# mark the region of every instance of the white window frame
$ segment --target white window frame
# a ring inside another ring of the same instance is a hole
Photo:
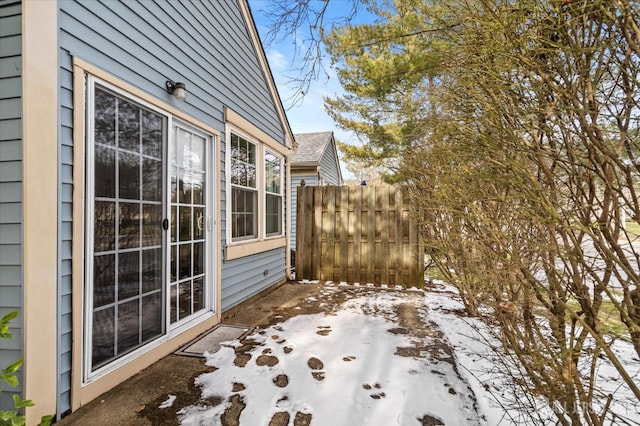
[[[227,225],[225,232],[226,242],[224,250],[224,260],[231,260],[260,253],[279,248],[283,248],[287,246],[286,217],[286,157],[290,149],[282,145],[234,112],[227,108],[225,112],[225,176],[226,200],[225,216]],[[232,234],[232,214],[231,155],[231,134],[239,135],[257,146],[257,165],[256,169],[258,194],[258,232],[256,238],[243,240],[233,239]],[[266,237],[265,232],[266,227],[265,214],[266,197],[265,184],[265,164],[264,159],[265,149],[282,159],[281,183],[282,193],[282,219],[281,234]]]
[[[228,198],[229,202],[228,210],[228,241],[232,243],[239,243],[257,241],[261,240],[262,232],[261,220],[259,219],[263,216],[262,195],[263,190],[261,190],[264,159],[262,151],[261,144],[246,134],[236,129],[228,129],[227,134],[227,177]],[[255,147],[255,188],[235,184],[231,181],[232,174],[231,169],[232,165],[231,150],[231,140],[233,135],[242,138]],[[233,192],[234,186],[243,190],[254,191],[256,195],[255,204],[255,212],[256,216],[254,220],[255,231],[253,235],[237,237],[233,237]]]
[[[262,187],[264,191],[263,197],[264,199],[264,210],[263,214],[264,224],[264,239],[278,238],[284,236],[284,223],[285,225],[284,217],[285,213],[284,198],[285,194],[284,179],[284,159],[282,156],[265,146],[263,148],[263,167],[265,179],[264,178]],[[267,231],[267,211],[266,199],[268,195],[274,195],[280,197],[280,232],[268,234]],[[280,193],[273,193],[268,191],[266,185],[266,169],[267,161],[266,159],[268,153],[279,160],[279,171],[280,169],[279,183]]]

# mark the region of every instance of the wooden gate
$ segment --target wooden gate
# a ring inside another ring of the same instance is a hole
[[[395,285],[423,287],[424,283],[424,247],[419,236],[417,225],[410,212],[409,206],[400,189],[386,186],[299,186],[297,196],[296,261],[296,279],[301,279],[396,286]]]

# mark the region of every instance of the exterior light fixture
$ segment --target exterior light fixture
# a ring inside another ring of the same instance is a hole
[[[167,93],[172,94],[177,100],[182,101],[186,100],[187,93],[186,88],[184,83],[180,82],[175,82],[171,80],[167,80],[165,84]]]

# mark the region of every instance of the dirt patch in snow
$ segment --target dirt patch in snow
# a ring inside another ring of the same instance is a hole
[[[210,397],[203,401],[201,398],[201,388],[195,384],[195,378],[206,372],[216,371],[209,367],[207,370],[202,370],[194,373],[188,382],[189,384],[187,392],[177,392],[170,394],[164,394],[159,397],[140,406],[140,410],[137,415],[144,418],[154,425],[178,426],[180,423],[176,414],[181,409],[196,403],[201,403],[208,406],[216,406],[223,402],[222,398],[215,396]],[[171,405],[165,408],[160,408],[170,395],[176,396]]]

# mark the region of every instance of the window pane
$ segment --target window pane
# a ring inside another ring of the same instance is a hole
[[[179,169],[178,193],[179,203],[192,204],[192,172],[188,170]]]
[[[171,173],[170,177],[171,181],[170,186],[171,186],[170,191],[171,191],[170,198],[171,203],[177,203],[178,187],[179,184],[177,176],[177,169],[172,167],[171,169]]]
[[[193,239],[195,240],[204,239],[204,231],[205,225],[204,208],[200,207],[194,207],[193,212]]]
[[[108,255],[97,256],[94,258],[93,271],[94,282],[93,295],[93,303],[95,308],[115,302],[115,255],[112,254]]]
[[[118,247],[121,249],[140,247],[140,204],[136,203],[131,203],[119,202],[119,216],[118,218],[119,226]]]
[[[257,193],[248,191],[245,191],[245,201],[246,205],[245,222],[246,236],[252,236],[257,237],[257,231],[256,227],[257,221]]]
[[[248,161],[247,148],[247,143],[248,143],[245,139],[241,138],[240,139],[239,143],[238,160],[245,163],[249,162]]]
[[[162,201],[162,162],[160,161],[145,158],[143,161],[143,174],[142,172],[143,180],[143,199],[149,201]]]
[[[174,284],[170,286],[170,320],[172,323],[177,321],[178,320],[177,313],[177,284]]]
[[[92,364],[94,368],[111,359],[115,356],[114,338],[115,330],[115,325],[114,308],[113,307],[102,310],[95,311],[93,315],[92,344]]]
[[[118,300],[126,299],[140,294],[139,285],[140,279],[139,272],[140,264],[140,251],[133,251],[135,252],[119,253],[118,260]]]
[[[142,338],[143,342],[149,340],[162,334],[162,292],[157,292],[142,298]]]
[[[95,119],[94,123],[95,131],[95,143],[115,146],[115,123],[116,97],[96,88],[95,93]]]
[[[231,184],[238,185],[252,188],[256,188],[256,145],[236,135],[231,135],[231,160],[230,164],[231,176]]]
[[[193,311],[196,312],[204,308],[204,279],[201,277],[193,280]]]
[[[95,179],[95,197],[115,198],[116,168],[115,150],[111,148],[98,145],[95,146],[95,169],[94,173]]]
[[[193,170],[204,171],[205,169],[205,139],[201,137],[196,135],[192,135],[191,144],[192,166]]]
[[[241,163],[240,162],[239,167],[240,172],[238,178],[238,184],[242,186],[247,187],[249,178],[248,177],[248,169],[250,166],[245,163]]]
[[[177,240],[177,223],[178,219],[177,214],[177,206],[172,206],[171,209],[170,226],[171,238],[171,242],[176,242]]]
[[[192,239],[191,229],[192,231],[192,224],[191,207],[179,207],[179,241],[186,241]]]
[[[232,158],[237,158],[237,152],[239,148],[239,139],[237,135],[233,134],[231,136],[231,152]]]
[[[281,235],[282,215],[282,198],[279,196],[267,194],[266,199],[266,231],[267,235]]]
[[[265,189],[267,192],[279,194],[280,193],[281,171],[281,162],[280,158],[267,151],[265,154]]]
[[[151,246],[159,246],[162,242],[162,210],[161,205],[157,204],[150,205],[148,204],[143,204],[143,231],[142,245],[146,247]]]
[[[247,163],[254,165],[256,165],[256,145],[255,145],[251,143],[247,142],[248,146],[247,148],[248,152],[247,157],[248,158]]]
[[[242,213],[246,212],[245,193],[246,193],[244,190],[240,189],[235,189],[234,192],[234,212],[238,213]]]
[[[172,245],[171,248],[171,253],[170,278],[172,282],[177,280],[178,262],[178,257],[177,253],[178,247],[177,245]]]
[[[140,152],[140,108],[133,104],[124,100],[120,99],[118,101],[118,145],[120,148],[136,152]]]
[[[254,166],[247,166],[246,175],[246,182],[245,186],[249,187],[250,188],[256,188],[257,186],[256,167]]]
[[[178,284],[178,294],[179,298],[178,303],[179,308],[178,310],[179,320],[193,313],[191,301],[192,301],[191,286],[191,280]]]
[[[245,232],[245,236],[257,236],[254,227],[254,221],[252,215],[246,214],[248,215],[244,215],[244,224],[243,224]]]
[[[194,243],[193,248],[193,274],[194,276],[205,273],[204,262],[204,242]]]
[[[235,233],[234,237],[242,238],[248,235],[249,235],[246,229],[246,226],[244,214],[237,214],[234,219],[234,228],[236,231],[236,235]]]
[[[198,204],[203,205],[205,201],[204,194],[205,184],[204,173],[195,173],[191,176],[193,181],[192,184],[193,204]]]
[[[241,163],[233,160],[231,162],[231,183],[234,185],[239,185],[243,174],[242,172],[242,168]]]
[[[142,141],[143,145],[142,150],[143,154],[159,159],[162,157],[162,149],[163,121],[162,117],[149,111],[143,110],[142,113]]]
[[[143,250],[142,255],[142,292],[145,293],[161,288],[162,278],[162,251],[159,247],[158,249]]]
[[[94,205],[94,251],[99,252],[113,250],[115,249],[115,235],[116,213],[115,209],[116,203],[107,201],[96,201]]]
[[[190,169],[192,164],[191,145],[191,134],[181,129],[177,129],[178,141],[178,167]]]
[[[120,152],[118,156],[119,178],[119,198],[140,200],[140,155],[128,154]]]
[[[140,343],[139,336],[140,317],[139,312],[139,300],[135,298],[135,300],[118,305],[118,343],[117,348],[118,354],[120,354],[136,347]]]
[[[178,279],[180,280],[191,276],[191,243],[188,243],[179,245],[179,275]]]

